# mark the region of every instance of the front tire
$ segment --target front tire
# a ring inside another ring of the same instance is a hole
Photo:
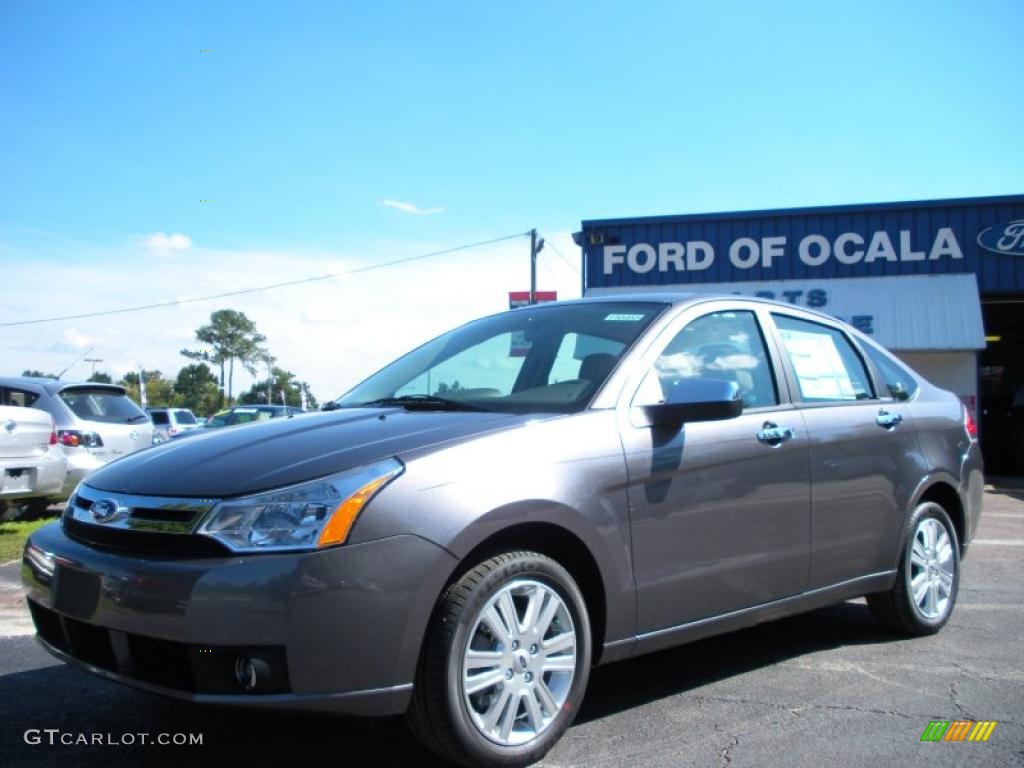
[[[554,560],[536,552],[506,552],[475,565],[447,590],[435,612],[422,653],[407,719],[418,739],[441,756],[464,765],[509,768],[527,765],[541,759],[563,734],[574,718],[586,688],[591,658],[591,640],[588,614],[581,592],[570,574]]]
[[[867,596],[868,605],[874,615],[883,625],[901,634],[922,636],[937,633],[949,619],[957,598],[960,574],[960,550],[956,531],[946,511],[935,502],[924,502],[917,507],[907,524],[907,535],[896,582],[889,591]]]

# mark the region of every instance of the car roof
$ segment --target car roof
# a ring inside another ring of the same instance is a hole
[[[51,394],[55,394],[70,388],[86,387],[100,389],[108,389],[119,394],[125,394],[125,388],[119,385],[99,382],[79,381],[67,381],[56,379],[32,377],[0,377],[0,386],[41,389]]]

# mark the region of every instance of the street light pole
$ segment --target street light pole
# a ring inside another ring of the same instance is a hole
[[[536,270],[537,248],[537,232],[535,228],[530,230],[530,287],[529,304],[532,305],[536,304]]]

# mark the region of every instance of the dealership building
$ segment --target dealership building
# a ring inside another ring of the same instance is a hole
[[[933,383],[959,394],[978,418],[987,466],[995,472],[1012,472],[1014,447],[1024,416],[1024,195],[1011,196],[583,221],[578,240],[583,249],[583,290],[585,295],[676,291],[762,296],[821,311],[842,319],[879,341]]]

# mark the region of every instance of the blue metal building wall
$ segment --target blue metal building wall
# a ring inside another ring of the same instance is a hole
[[[727,213],[582,221],[584,288],[798,279],[812,279],[954,273],[975,273],[983,294],[1024,292],[1024,249],[1017,248],[1015,253],[997,253],[980,247],[977,236],[987,228],[1024,219],[1024,195]],[[875,231],[885,231],[899,254],[901,230],[909,230],[913,250],[930,251],[936,232],[945,226],[952,229],[964,258],[891,262],[883,259],[849,265],[838,262],[834,255],[819,267],[808,266],[798,258],[798,243],[808,234],[821,234],[831,242],[842,233],[858,233],[865,241],[864,249]],[[694,272],[673,270],[638,273],[619,263],[611,274],[604,273],[604,249],[610,245],[627,246],[704,240],[714,248],[714,262],[709,268]],[[759,265],[744,269],[737,269],[728,259],[729,246],[740,237],[761,241],[763,237],[786,236],[786,253],[768,268]],[[591,242],[600,237],[604,242]]]

